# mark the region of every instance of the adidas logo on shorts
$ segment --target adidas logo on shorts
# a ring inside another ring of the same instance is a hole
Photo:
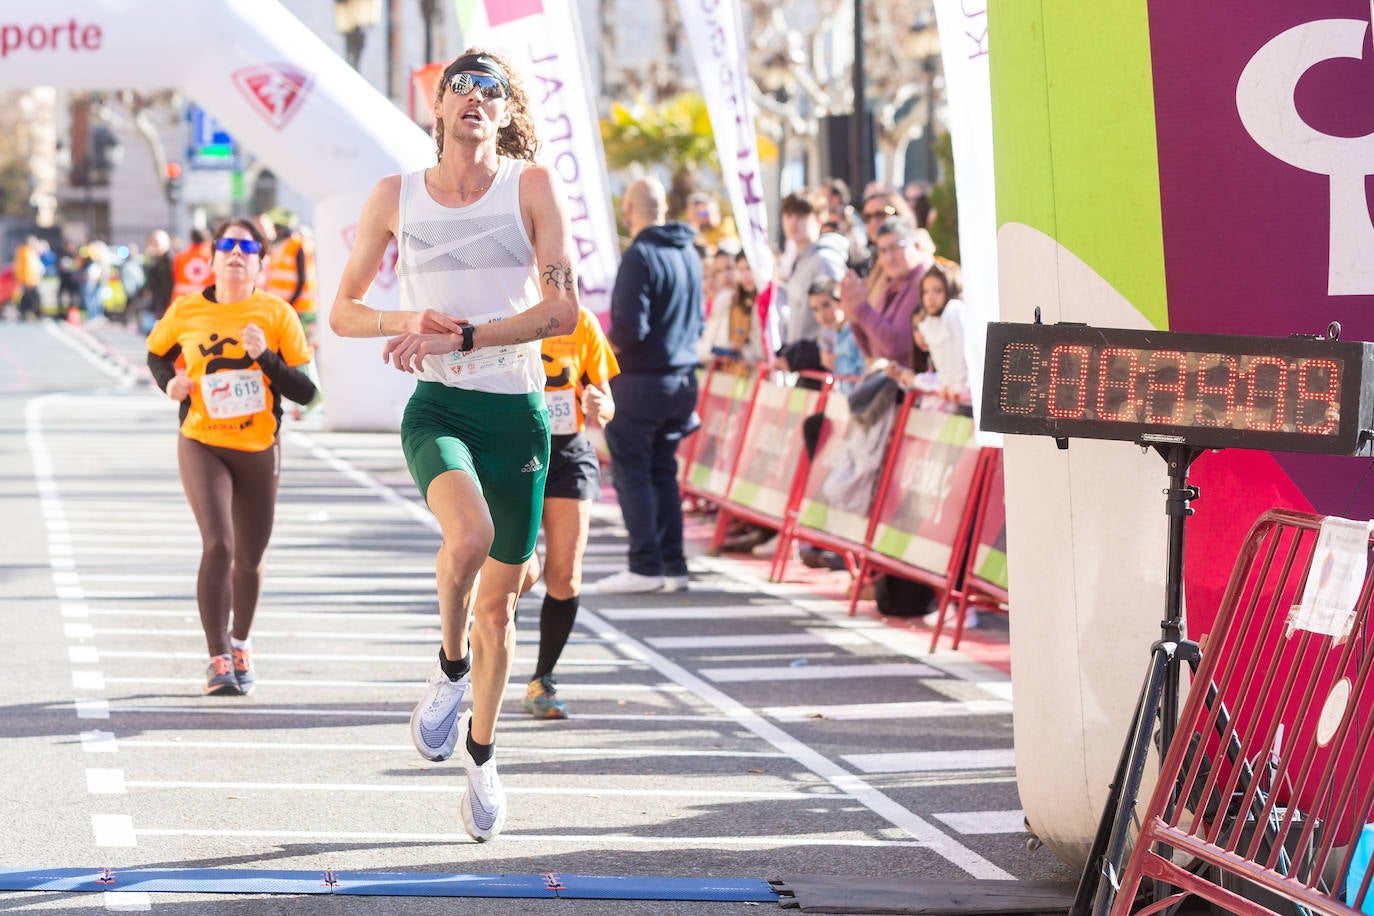
[[[544,467],[539,458],[536,456],[530,459],[522,468],[522,473],[534,473],[540,470]]]

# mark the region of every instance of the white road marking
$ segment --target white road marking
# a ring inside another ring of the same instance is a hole
[[[810,719],[845,720],[855,721],[872,720],[941,718],[974,715],[1011,715],[1011,704],[1000,700],[969,701],[961,703],[944,700],[889,703],[869,703],[863,704],[763,707],[760,712],[781,722],[797,722]]]
[[[69,639],[91,639],[95,636],[93,627],[90,623],[80,622],[68,622],[63,625],[65,637]]]
[[[76,699],[75,704],[77,716],[81,719],[96,719],[107,720],[110,716],[110,710],[108,701],[103,699]]]
[[[120,769],[101,769],[89,768],[85,770],[88,791],[92,794],[126,794],[126,783],[124,779],[124,771]]]
[[[96,847],[133,847],[137,845],[136,833],[130,815],[101,815],[92,815],[92,826]]]
[[[100,661],[100,655],[97,648],[93,646],[68,646],[69,661],[73,664],[98,664]]]
[[[1015,768],[1014,750],[1010,749],[986,749],[984,750],[914,752],[845,755],[843,759],[864,773],[885,773]]]
[[[149,894],[145,892],[123,891],[105,891],[102,895],[105,910],[113,912],[142,912],[151,910],[151,899]]]
[[[908,663],[876,664],[809,664],[699,669],[697,673],[717,683],[761,682],[768,681],[806,681],[836,679],[852,680],[865,677],[884,678],[912,678],[933,674],[926,666]]]
[[[932,815],[962,835],[1017,834],[1026,832],[1024,813],[1021,809],[1002,811],[984,811],[945,813],[939,813]]]
[[[667,650],[732,648],[737,649],[749,649],[778,647],[843,646],[866,645],[867,641],[860,637],[841,631],[822,631],[818,628],[810,628],[807,632],[772,634],[752,634],[717,636],[695,636],[647,638],[645,642],[657,649]]]
[[[723,606],[687,606],[679,607],[666,605],[658,607],[638,608],[601,609],[597,612],[609,620],[634,622],[682,620],[715,621],[728,620],[734,617],[746,617],[750,619],[787,618],[805,616],[806,612],[795,607],[786,605],[752,606],[742,609]],[[588,599],[608,597],[587,595]]]
[[[89,785],[91,772],[107,772],[121,774],[120,786],[132,789],[181,789],[203,791],[262,791],[352,793],[432,793],[460,795],[467,790],[461,782],[440,785],[365,784],[339,783],[324,784],[306,783],[159,781],[122,781],[122,771],[97,771],[87,770]],[[645,789],[618,789],[596,786],[521,787],[506,785],[507,793],[515,795],[638,797],[700,798],[704,793],[699,790]],[[712,788],[708,793],[712,799],[726,798],[807,801],[844,799],[848,797],[840,793],[791,791],[735,791]]]
[[[257,688],[327,689],[332,690],[357,688],[383,690],[401,690],[414,693],[417,697],[424,691],[425,683],[418,680],[390,681],[330,680],[322,679],[278,679],[259,676]],[[672,694],[686,693],[686,689],[672,683],[638,684],[609,683],[598,684],[579,683],[572,685],[560,685],[560,692],[582,695],[597,693],[618,695],[667,693]],[[105,689],[106,684],[199,686],[204,683],[202,678],[159,677],[145,676],[116,676],[104,677],[98,672],[76,672],[95,676],[88,679],[90,685],[81,689]],[[522,682],[510,682],[505,692],[524,696],[526,684]]]
[[[101,671],[77,670],[72,672],[72,681],[74,689],[100,691],[106,689],[106,681]]]
[[[620,834],[526,834],[502,832],[501,843],[565,844],[588,848],[636,848],[640,847],[695,848],[706,846],[777,848],[797,846],[859,848],[921,848],[930,844],[909,840],[846,839],[830,836],[809,836],[789,834],[781,836],[682,836],[662,837]],[[244,830],[219,829],[207,830],[140,828],[134,831],[137,837],[167,837],[293,839],[348,842],[357,841],[432,844],[473,843],[468,834],[398,833],[354,831]]]
[[[629,656],[643,658],[665,676],[689,689],[703,701],[716,707],[746,728],[840,790],[849,794],[880,817],[914,837],[919,845],[926,846],[976,879],[1015,880],[1012,875],[958,842],[926,820],[863,781],[811,747],[803,743],[708,683],[609,624],[596,612],[584,607],[580,616],[584,625],[606,637]]]
[[[83,731],[80,735],[83,751],[89,753],[114,753],[119,750],[114,733],[97,730]]]

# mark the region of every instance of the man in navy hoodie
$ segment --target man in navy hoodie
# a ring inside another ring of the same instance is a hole
[[[621,371],[609,384],[618,410],[605,431],[612,462],[612,473],[630,543],[627,569],[599,581],[594,587],[599,594],[686,590],[687,568],[683,547],[683,524],[676,455],[680,439],[697,428],[697,346],[704,327],[702,262],[693,245],[695,230],[683,222],[666,222],[666,194],[660,181],[643,177],[629,185],[622,201],[623,215],[633,240],[620,263],[612,295],[609,340],[616,351]]]

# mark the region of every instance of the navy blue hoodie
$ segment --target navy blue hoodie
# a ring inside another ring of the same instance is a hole
[[[616,350],[621,372],[666,374],[686,371],[698,366],[697,346],[704,327],[702,262],[693,245],[695,231],[683,222],[671,222],[642,229],[625,253],[617,273],[611,301],[611,319],[608,336]]]

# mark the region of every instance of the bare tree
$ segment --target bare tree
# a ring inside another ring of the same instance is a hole
[[[746,0],[750,72],[757,90],[755,98],[765,127],[777,138],[790,136],[803,142],[809,164],[819,161],[819,122],[824,117],[853,112],[853,0],[814,0],[805,7],[797,1],[782,7],[773,0]],[[887,182],[895,181],[907,146],[931,120],[929,108],[939,81],[939,48],[931,0],[857,0],[863,3],[865,46],[863,58],[868,105],[874,113],[877,148],[888,165]]]

